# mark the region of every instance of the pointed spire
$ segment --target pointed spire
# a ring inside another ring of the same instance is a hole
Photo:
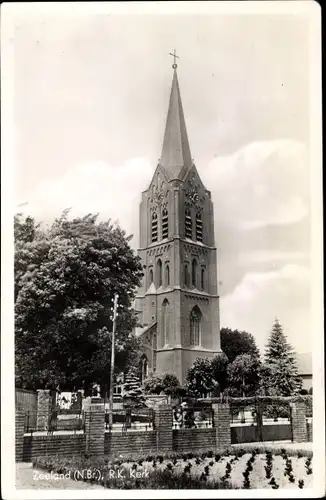
[[[176,69],[177,65],[175,63],[174,66],[173,78],[166,124],[160,163],[165,169],[170,180],[174,179],[181,178],[184,172],[192,165],[192,161],[183,110],[181,99],[179,86]]]

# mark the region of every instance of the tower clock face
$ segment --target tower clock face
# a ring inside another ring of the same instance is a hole
[[[196,189],[192,187],[189,191],[188,190],[187,196],[191,203],[193,203],[195,206],[198,203],[199,199],[199,195]]]
[[[162,201],[164,197],[164,193],[163,190],[158,188],[154,187],[153,198],[153,202],[158,205],[161,204]]]
[[[198,202],[199,198],[199,196],[197,192],[193,192],[193,195],[192,193],[191,198],[193,202],[194,203]]]

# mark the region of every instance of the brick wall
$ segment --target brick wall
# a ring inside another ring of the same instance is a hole
[[[173,430],[173,451],[183,451],[187,452],[189,451],[201,449],[214,450],[216,446],[216,433],[214,428],[210,428],[206,429],[181,429]]]
[[[23,453],[24,435],[25,415],[23,411],[16,410],[15,419],[15,456],[16,462],[22,462],[23,460]]]
[[[307,442],[307,432],[306,411],[306,407],[304,403],[298,402],[293,402],[295,403],[290,403],[291,409],[292,428],[293,440],[295,442]]]
[[[313,441],[313,437],[312,420],[311,422],[307,422],[307,440],[308,442],[312,442]]]
[[[157,450],[168,451],[172,450],[172,432],[173,420],[172,407],[169,405],[158,405],[155,410],[155,423],[154,427],[156,431],[157,443]]]
[[[156,453],[157,448],[156,433],[155,431],[141,432],[128,431],[123,433],[113,432],[114,433],[107,432],[105,433],[104,444],[104,455],[127,455],[135,453]]]
[[[87,411],[85,411],[85,424],[86,446],[86,453],[91,455],[95,455],[100,456],[104,454],[104,438],[105,414],[104,403],[103,399],[99,398],[92,398],[91,403]]]
[[[37,429],[41,431],[47,429],[49,424],[52,408],[53,396],[50,390],[38,390],[37,393]]]
[[[29,462],[38,457],[47,455],[52,456],[56,455],[68,457],[79,455],[85,451],[85,434],[55,435],[47,434],[49,435],[25,435],[23,445],[23,461]]]
[[[227,447],[231,445],[231,435],[230,422],[231,418],[230,413],[230,408],[228,404],[224,404],[218,403],[220,404],[213,404],[213,415],[214,425],[216,432],[216,444],[217,448],[223,448]]]

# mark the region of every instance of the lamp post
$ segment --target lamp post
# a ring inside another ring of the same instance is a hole
[[[111,369],[110,382],[109,405],[109,429],[112,429],[113,425],[113,395],[114,373],[115,351],[115,343],[116,323],[116,319],[118,315],[117,313],[118,303],[118,294],[116,293],[113,300],[114,304],[113,309],[113,320],[112,339],[111,352]]]

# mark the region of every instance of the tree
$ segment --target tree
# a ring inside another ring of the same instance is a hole
[[[164,394],[176,398],[184,394],[184,390],[181,386],[177,377],[173,374],[166,373],[166,374],[159,376],[150,377],[144,381],[144,389],[145,393],[150,394]]]
[[[148,377],[144,382],[143,386],[144,388],[144,392],[147,394],[160,394],[163,392],[164,386],[163,388],[162,376],[151,376],[153,377]]]
[[[187,371],[186,380],[186,391],[189,396],[198,397],[205,397],[214,390],[217,384],[213,378],[213,374],[212,365],[208,358],[197,358],[194,363],[192,367]]]
[[[97,215],[90,214],[81,218],[68,219],[68,210],[64,212],[49,228],[40,228],[32,218],[15,217],[15,344],[16,382],[18,386],[28,388],[57,388],[68,391],[88,388],[92,383],[109,384],[112,320],[112,300],[115,292],[119,293],[119,315],[117,320],[116,361],[117,373],[121,370],[137,350],[138,341],[132,333],[138,319],[130,306],[143,273],[139,258],[135,256],[129,245],[129,239],[119,226],[112,225],[110,221],[97,222]]]
[[[254,396],[258,391],[260,380],[260,360],[256,355],[243,354],[236,357],[234,361],[228,366],[228,370],[229,395],[237,397]]]
[[[232,330],[228,328],[221,328],[220,334],[221,338],[221,348],[227,357],[230,363],[234,361],[236,357],[242,354],[247,354],[254,355],[258,357],[260,354],[253,335],[247,332],[243,331],[236,330]]]
[[[228,378],[227,369],[229,362],[227,356],[223,353],[216,355],[211,361],[213,379],[217,382],[219,391],[223,393],[227,387],[228,383]]]
[[[294,350],[287,340],[282,327],[276,318],[265,350],[265,357],[262,372],[262,387],[267,395],[277,395],[288,396],[292,395],[300,390],[302,385],[302,381],[298,375],[298,370]]]
[[[138,376],[136,368],[132,367],[128,372],[125,379],[124,388],[124,392],[123,399],[126,404],[135,408],[144,406],[145,400],[139,376]]]

